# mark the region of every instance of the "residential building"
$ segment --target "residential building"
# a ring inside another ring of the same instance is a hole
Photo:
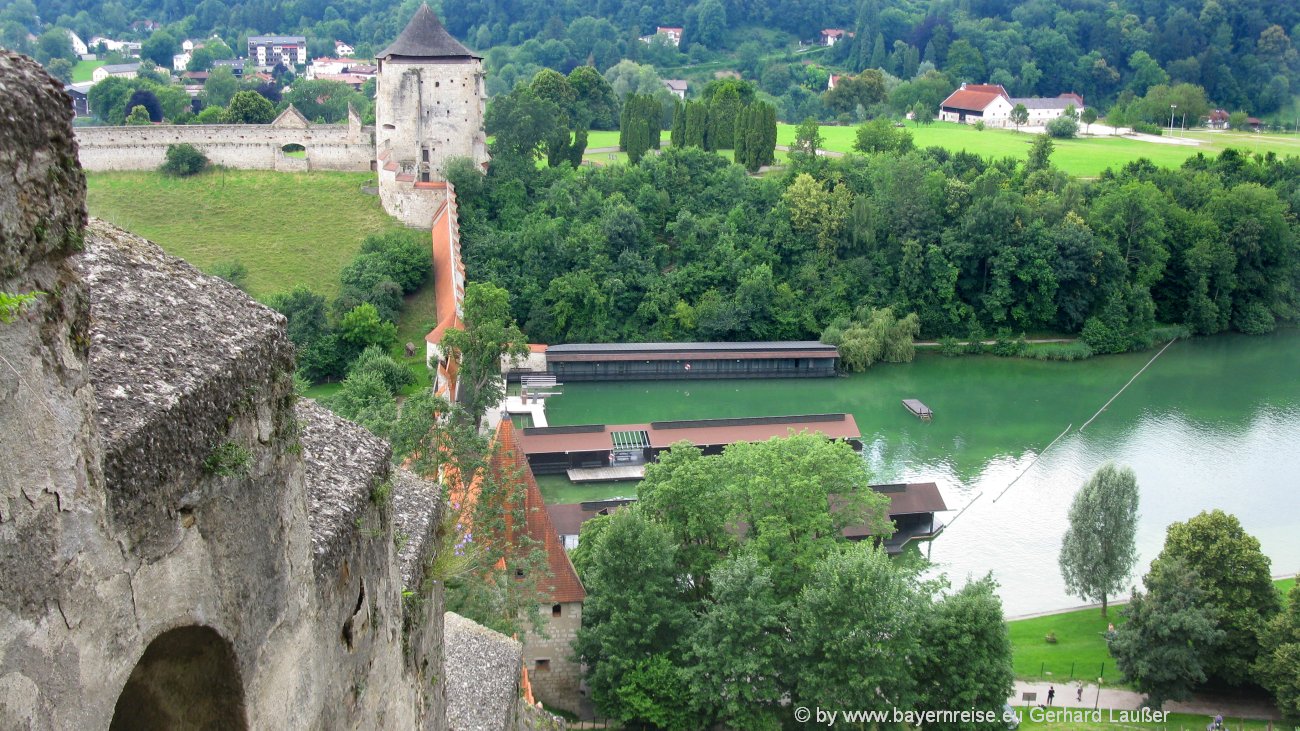
[[[87,93],[93,85],[93,82],[83,82],[77,84],[65,85],[64,90],[71,98],[75,117],[86,117],[90,116]]]
[[[305,36],[250,36],[247,41],[248,49],[248,58],[252,59],[259,68],[271,68],[279,63],[291,69],[307,63],[307,49]]]
[[[132,79],[137,77],[140,63],[129,63],[127,64],[113,64],[101,66],[92,72],[92,83],[98,83],[108,78],[112,77]]]
[[[848,32],[842,29],[824,29],[820,32],[819,41],[819,45],[830,47],[841,41],[852,36]]]
[[[194,40],[187,39],[182,42],[182,51],[186,53],[192,52],[197,46]]]
[[[188,50],[179,54],[174,55],[172,61],[172,67],[174,71],[182,72],[186,71],[192,56]]]
[[[1227,129],[1229,126],[1229,114],[1226,110],[1220,109],[1215,109],[1207,116],[1206,123],[1207,127],[1214,129]]]
[[[69,29],[68,33],[73,51],[78,57],[83,56],[89,53],[89,49],[86,43],[74,32]]]
[[[833,90],[839,82],[841,75],[831,74],[828,78],[827,90]]]
[[[683,28],[679,27],[657,27],[655,35],[664,36],[675,46],[679,46],[683,35]]]
[[[335,40],[335,52],[336,56],[349,57],[355,53],[354,47],[343,41]]]
[[[1071,106],[1078,112],[1084,108],[1084,100],[1079,94],[1066,93],[1053,98],[1034,97],[1022,98],[1012,98],[1000,84],[970,84],[964,83],[940,104],[939,121],[967,123],[982,122],[990,126],[1007,127],[1015,125],[1010,115],[1016,106],[1023,105],[1028,113],[1028,119],[1024,124],[1030,126],[1041,126],[1061,116]]]
[[[244,74],[245,62],[243,59],[226,59],[213,61],[212,69],[225,68],[229,69],[236,78],[242,78]]]
[[[663,80],[664,87],[671,93],[678,98],[684,100],[686,97],[688,89],[688,83],[686,80],[674,79]]]
[[[352,59],[323,57],[314,59],[306,69],[305,76],[309,79],[313,79],[317,78],[321,75],[335,75],[347,73],[353,62]]]

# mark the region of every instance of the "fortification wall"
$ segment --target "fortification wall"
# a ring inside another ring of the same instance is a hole
[[[84,169],[94,171],[131,170],[153,170],[163,163],[167,146],[184,143],[191,144],[203,151],[213,163],[241,169],[300,171],[306,170],[369,171],[375,156],[372,132],[356,124],[334,125],[310,125],[306,128],[269,125],[159,125],[116,127],[80,127],[76,129],[79,161]],[[282,148],[287,145],[302,145],[306,151],[306,159],[286,155]]]

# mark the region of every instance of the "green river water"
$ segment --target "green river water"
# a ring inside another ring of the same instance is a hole
[[[1096,468],[1110,459],[1135,468],[1141,491],[1138,578],[1161,548],[1166,525],[1216,507],[1236,514],[1272,560],[1275,575],[1300,570],[1300,331],[1289,330],[1265,337],[1221,336],[1174,343],[1081,433],[1079,429],[1155,355],[1156,351],[1064,363],[982,357],[947,358],[926,352],[910,364],[878,365],[863,374],[833,379],[569,384],[546,404],[550,425],[839,412],[853,413],[864,440],[863,456],[875,482],[935,481],[950,508],[947,530],[925,549],[938,567],[956,581],[994,571],[1009,615],[1063,608],[1080,602],[1066,595],[1056,561],[1071,496]],[[559,478],[542,481],[549,502],[566,502],[635,492],[635,485],[575,486]],[[935,411],[934,422],[922,423],[900,405],[903,398],[919,398]],[[1072,424],[1070,431],[1045,453],[1044,449]]]

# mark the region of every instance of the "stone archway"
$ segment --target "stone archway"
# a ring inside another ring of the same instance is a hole
[[[165,729],[217,729],[243,731],[247,728],[243,689],[233,649],[230,643],[209,627],[187,626],[165,632],[151,642],[133,670],[117,701],[109,731],[161,731]]]

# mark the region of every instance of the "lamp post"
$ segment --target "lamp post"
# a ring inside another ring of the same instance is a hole
[[[1172,137],[1173,131],[1173,126],[1174,116],[1177,105],[1175,104],[1171,104],[1170,130]]]

